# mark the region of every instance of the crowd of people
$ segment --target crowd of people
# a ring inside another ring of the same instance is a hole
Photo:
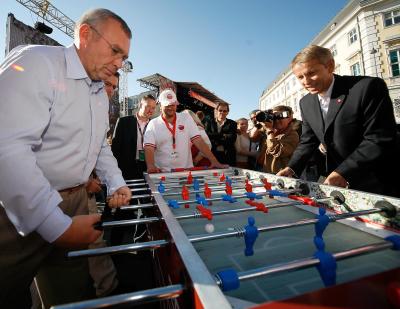
[[[103,246],[101,231],[93,227],[101,219],[93,204],[93,194],[100,190],[100,183],[107,185],[108,204],[113,208],[129,204],[132,195],[124,180],[143,177],[145,171],[150,173],[197,166],[222,168],[236,166],[291,177],[318,177],[326,184],[399,197],[400,191],[395,178],[398,174],[398,145],[393,107],[386,84],[379,78],[334,75],[334,60],[329,49],[318,46],[309,46],[296,55],[292,62],[293,73],[309,93],[300,102],[302,123],[294,118],[290,107],[279,105],[268,111],[253,110],[250,114],[250,121],[243,117],[235,121],[228,118],[229,104],[219,103],[216,107],[214,117],[205,118],[203,112],[177,111],[178,101],[173,89],[162,89],[157,99],[148,94],[141,99],[138,113],[118,120],[111,146],[106,141],[108,126],[108,103],[105,88],[110,95],[116,87],[117,72],[128,57],[132,34],[128,25],[116,14],[105,9],[97,9],[84,14],[76,24],[74,43],[67,47],[19,46],[10,53],[0,66],[0,171],[0,308],[25,308],[34,277],[44,307],[72,302],[112,293],[118,286],[112,261],[107,259],[66,261],[64,257],[66,250],[90,246]],[[161,115],[152,119],[157,102],[161,107]]]

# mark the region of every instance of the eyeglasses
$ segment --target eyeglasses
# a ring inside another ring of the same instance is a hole
[[[112,52],[113,57],[117,58],[115,59],[121,59],[123,63],[124,62],[128,59],[128,57],[119,47],[115,46],[108,41],[97,29],[90,25],[88,26],[95,31],[108,45],[110,48]]]
[[[113,85],[112,83],[106,81],[105,83],[104,81],[105,86],[107,87],[111,87],[114,91],[117,90],[117,85]]]
[[[218,110],[219,113],[228,113],[228,110]]]

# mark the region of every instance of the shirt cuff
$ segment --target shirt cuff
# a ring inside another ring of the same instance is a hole
[[[72,224],[72,219],[68,216],[63,213],[61,209],[57,206],[38,227],[36,230],[47,242],[52,243],[62,235],[68,228]]]
[[[121,174],[116,174],[108,180],[107,181],[107,193],[108,195],[112,195],[116,190],[126,185],[125,181]]]

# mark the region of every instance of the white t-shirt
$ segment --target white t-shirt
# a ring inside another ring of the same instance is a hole
[[[175,151],[178,155],[174,156],[172,154],[174,151],[172,133],[168,129],[161,115],[149,122],[144,137],[144,146],[155,147],[154,155],[155,165],[165,171],[169,171],[173,168],[188,168],[193,167],[192,157],[190,147],[192,142],[196,139],[201,137],[197,126],[191,116],[186,113],[176,113],[176,130],[175,135],[176,147]],[[171,130],[173,125],[169,123]]]

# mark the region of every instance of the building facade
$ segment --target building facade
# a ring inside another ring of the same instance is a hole
[[[385,80],[388,86],[390,95],[394,105],[396,120],[400,124],[400,2],[396,0],[351,0],[310,43],[328,48],[332,51],[335,61],[335,73],[342,75],[360,75],[377,76]],[[292,107],[296,118],[300,119],[299,101],[307,93],[302,87],[293,74],[289,65],[264,91],[261,96],[259,102],[260,109],[264,110],[272,108],[277,105],[288,105]]]

